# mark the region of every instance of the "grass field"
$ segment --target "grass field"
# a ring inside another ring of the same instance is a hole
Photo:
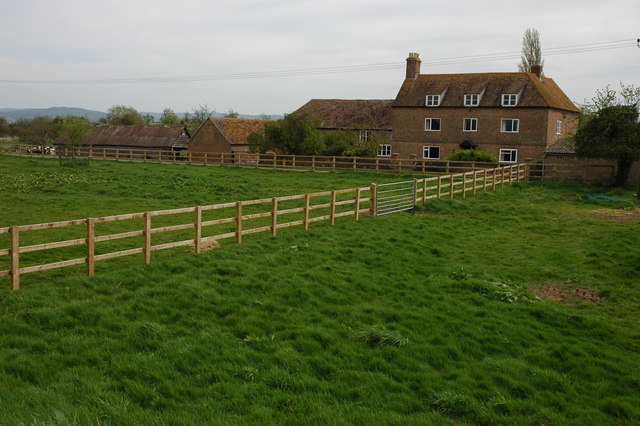
[[[632,199],[632,193],[565,184],[522,184],[462,200],[436,200],[415,211],[376,218],[339,220],[334,227],[319,223],[306,232],[299,228],[287,230],[276,238],[261,236],[196,255],[184,251],[162,257],[147,267],[126,258],[114,261],[92,278],[85,277],[81,267],[25,275],[22,291],[10,292],[8,278],[0,279],[0,424],[81,424],[306,423],[559,424],[634,424],[640,422],[640,283],[640,224],[635,201],[607,204],[581,201],[584,191]],[[400,179],[389,175],[278,172],[228,168],[95,162],[87,169],[62,169],[53,161],[0,157],[0,226],[33,223],[351,187]]]

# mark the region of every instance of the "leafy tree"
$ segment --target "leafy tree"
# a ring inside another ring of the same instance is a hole
[[[141,114],[135,109],[129,106],[119,105],[118,106],[114,106],[109,109],[105,118],[101,120],[103,122],[107,124],[118,125],[144,125],[145,121]]]
[[[200,105],[196,108],[193,109],[191,113],[187,112],[184,116],[184,120],[187,124],[190,134],[194,134],[203,123],[211,116],[215,113],[215,110],[210,110],[207,104],[203,104],[205,105]]]
[[[226,118],[238,118],[239,114],[236,110],[235,112],[232,108],[229,108],[228,112],[223,116]]]
[[[14,130],[15,135],[22,141],[32,145],[52,145],[57,133],[59,124],[62,119],[58,118],[54,119],[44,116],[39,116],[30,120],[22,119],[15,123]]]
[[[619,93],[607,86],[604,90],[597,91],[592,103],[583,107],[583,114],[580,127],[574,137],[575,146],[577,155],[589,158],[603,158],[615,160],[618,166],[614,184],[618,186],[626,185],[631,166],[633,162],[640,159],[640,88],[622,85]]]
[[[460,149],[452,152],[447,158],[447,160],[452,161],[470,161],[481,162],[498,163],[498,159],[492,154],[488,152],[484,151],[480,151],[472,149]]]
[[[142,119],[144,123],[144,124],[148,126],[153,124],[155,120],[154,116],[148,113],[142,115]]]
[[[528,28],[523,35],[522,46],[522,54],[520,63],[518,65],[518,70],[521,72],[528,72],[531,70],[531,66],[536,65],[542,66],[544,62],[542,58],[542,52],[539,32],[534,28]]]
[[[165,108],[162,113],[162,115],[160,119],[160,124],[167,126],[175,126],[180,124],[180,119],[178,115],[171,109],[169,108]]]
[[[76,155],[76,151],[91,134],[92,130],[91,122],[86,117],[66,117],[61,121],[59,135],[60,139],[65,142],[65,150],[67,154],[71,159],[70,163],[65,164],[74,167],[78,165]]]
[[[0,137],[9,136],[10,134],[10,129],[9,124],[5,118],[4,117],[0,117]]]
[[[318,130],[321,120],[307,112],[298,113],[294,112],[285,116],[283,119],[267,122],[263,131],[256,132],[249,136],[249,143],[254,151],[265,152],[271,151],[281,154],[306,155],[366,156],[374,156],[380,141],[373,139],[367,142],[359,142],[355,134],[347,131],[325,132]]]

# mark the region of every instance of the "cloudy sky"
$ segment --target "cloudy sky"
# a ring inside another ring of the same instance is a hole
[[[180,113],[205,104],[221,113],[232,109],[244,114],[279,114],[291,112],[312,98],[377,99],[394,98],[404,77],[404,61],[409,52],[420,52],[423,73],[448,73],[516,71],[524,31],[531,26],[541,34],[546,76],[553,78],[574,102],[582,103],[608,84],[617,87],[619,82],[640,86],[640,51],[635,42],[640,36],[640,1],[634,0],[495,1],[355,0],[226,0],[109,0],[0,0],[0,108],[41,108],[55,106],[77,107],[105,111],[113,105],[129,105],[141,111],[159,112],[168,107]]]

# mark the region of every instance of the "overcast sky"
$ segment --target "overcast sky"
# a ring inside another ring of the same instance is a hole
[[[37,108],[65,106],[105,111],[113,105],[127,105],[146,112],[160,112],[166,107],[182,113],[204,104],[221,113],[231,108],[243,114],[279,114],[291,112],[313,98],[374,99],[394,99],[404,78],[404,61],[410,51],[420,53],[423,73],[516,72],[523,32],[530,26],[540,31],[546,76],[553,78],[574,102],[581,103],[607,84],[617,87],[619,82],[640,86],[640,50],[634,41],[640,37],[640,0],[493,1],[357,0],[227,0],[109,0],[0,0],[0,108]],[[219,75],[266,72],[395,63],[397,67],[390,69],[277,77],[220,79]],[[429,64],[443,59],[512,52],[516,57],[478,62],[463,61],[443,65]],[[213,76],[197,81],[114,83],[111,79]],[[586,52],[544,56],[544,50],[586,44]],[[603,42],[625,41],[626,47],[593,51]]]

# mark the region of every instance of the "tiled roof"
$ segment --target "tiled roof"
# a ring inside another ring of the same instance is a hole
[[[312,99],[295,112],[302,112],[306,111],[314,115],[322,118],[321,128],[330,129],[391,129],[392,117],[391,106],[394,100],[354,100],[332,99]]]
[[[573,142],[569,139],[561,139],[546,149],[545,154],[556,155],[575,155],[575,146]]]
[[[120,146],[146,148],[187,148],[187,144],[189,139],[189,134],[184,126],[153,126],[131,125],[93,125],[91,134],[82,144],[87,145],[112,146]]]
[[[209,117],[209,118],[231,145],[244,145],[248,144],[248,136],[252,133],[264,129],[265,123],[269,120],[255,119],[232,118],[220,117]]]
[[[426,95],[439,95],[446,91],[445,95],[441,100],[441,107],[464,107],[464,94],[483,94],[478,107],[501,107],[502,94],[521,94],[517,107],[546,107],[578,112],[577,108],[552,79],[546,77],[538,78],[535,74],[526,72],[516,73],[482,73],[460,74],[420,74],[416,80],[405,80],[397,96],[393,106],[425,106]]]

